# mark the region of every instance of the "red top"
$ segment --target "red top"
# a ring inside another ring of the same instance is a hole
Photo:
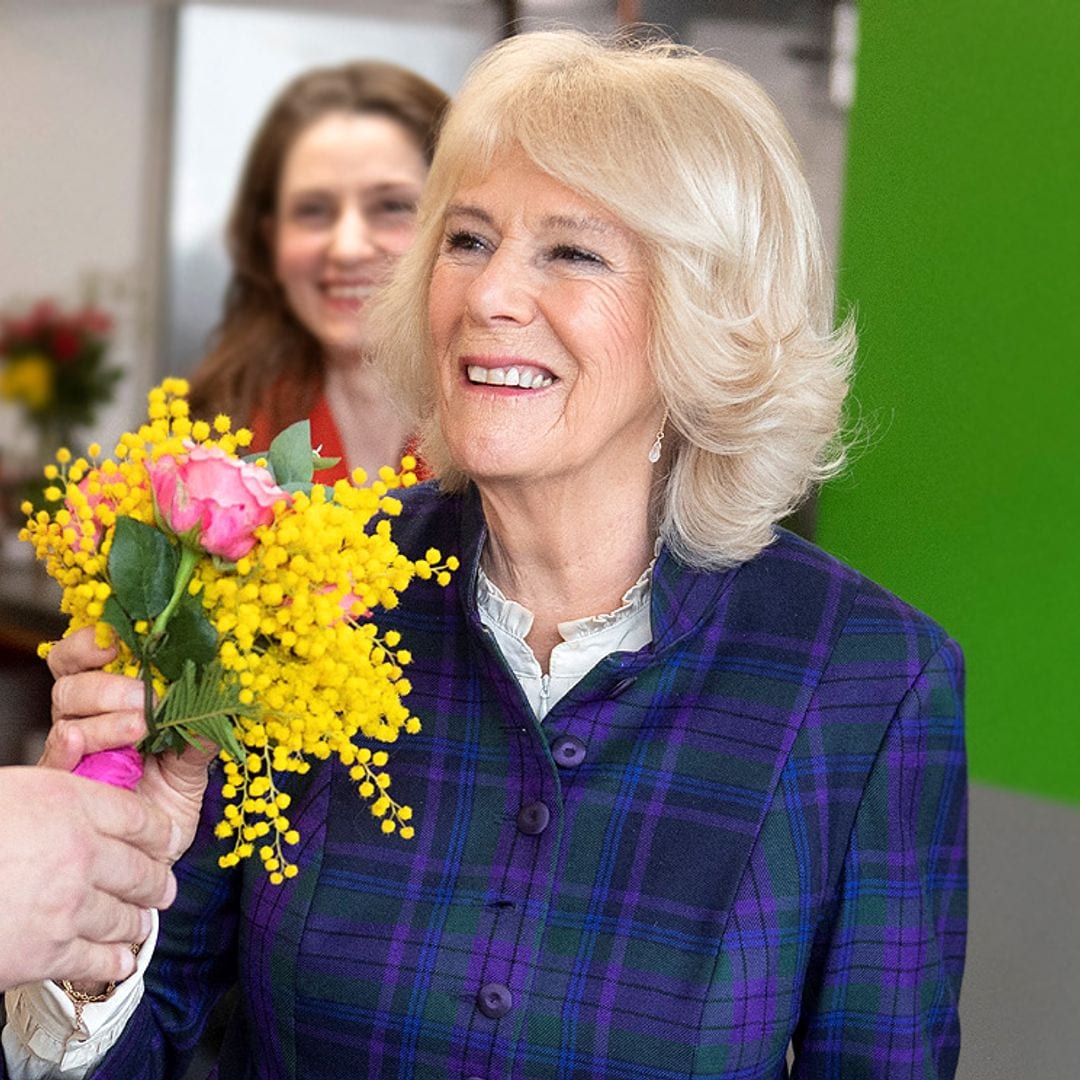
[[[347,478],[353,469],[346,459],[341,436],[325,394],[320,394],[312,407],[309,417],[312,447],[323,457],[340,459],[336,465],[318,471],[315,476],[315,482],[330,485],[337,480]],[[266,450],[277,432],[271,428],[269,413],[260,407],[254,414],[249,426],[253,436],[251,447],[256,450]],[[420,481],[430,478],[431,474],[421,459],[416,455],[415,439],[411,438],[401,450],[401,455],[410,454],[417,458],[417,467],[413,470]],[[397,462],[386,462],[393,467],[397,468]]]

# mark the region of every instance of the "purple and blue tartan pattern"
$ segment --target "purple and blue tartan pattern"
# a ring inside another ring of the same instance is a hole
[[[475,612],[475,569],[485,534],[476,496],[448,497],[426,485],[409,493],[396,533],[403,550],[458,552],[464,564],[450,589],[416,584],[393,616],[413,653],[411,705],[425,728],[393,749],[394,792],[418,810],[415,840],[385,839],[340,766],[320,766],[296,783],[292,816],[303,837],[298,878],[273,888],[258,867],[221,872],[211,828],[220,807],[211,799],[195,846],[178,867],[180,897],[164,918],[143,1004],[95,1076],[123,1078],[179,1077],[214,1000],[236,979],[241,992],[219,1065],[219,1077],[541,1080],[774,1080],[788,1075],[784,1051],[793,1039],[797,1080],[952,1077],[959,1049],[957,1009],[966,933],[966,790],[960,650],[933,622],[822,552],[784,532],[758,558],[722,574],[690,570],[662,551],[654,573],[651,647],[606,658],[539,725]],[[563,735],[579,739],[586,753],[577,765],[557,765],[551,747]],[[478,1006],[479,992],[495,986],[504,1014],[493,1017]]]

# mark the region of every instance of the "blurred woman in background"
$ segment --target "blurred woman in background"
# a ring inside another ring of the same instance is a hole
[[[264,448],[278,432],[296,420],[310,418],[313,442],[328,457],[341,457],[340,465],[319,475],[327,482],[358,466],[372,476],[381,465],[397,463],[411,435],[371,368],[364,312],[368,299],[415,237],[417,206],[448,97],[440,89],[412,72],[387,62],[363,61],[309,71],[291,82],[276,99],[255,135],[241,178],[226,234],[233,271],[212,348],[192,376],[191,404],[195,413],[211,419],[220,411],[253,428],[256,447]]]

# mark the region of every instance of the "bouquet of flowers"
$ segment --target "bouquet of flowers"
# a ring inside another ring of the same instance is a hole
[[[111,323],[109,316],[90,306],[67,313],[46,300],[38,303],[24,316],[3,318],[0,322],[0,397],[18,404],[43,439],[55,436],[61,440],[77,426],[93,423],[98,406],[112,400],[115,385],[122,373],[120,368],[105,363]]]
[[[405,457],[400,473],[386,467],[369,487],[361,470],[328,488],[312,482],[316,468],[331,464],[313,453],[306,421],[280,434],[266,453],[241,456],[252,435],[219,415],[213,425],[189,420],[184,380],[169,379],[149,394],[149,423],[121,437],[110,459],[94,444],[84,459],[62,448],[46,469],[48,510],[23,507],[29,516],[22,534],[63,589],[62,610],[70,615],[69,630],[96,624],[101,644],[117,640],[118,656],[109,669],[144,680],[148,734],[139,748],[86,757],[77,770],[134,787],[141,773],[141,756],[208,740],[220,746],[227,805],[216,834],[232,843],[219,862],[228,867],[257,852],[275,885],[298,872],[285,851],[300,839],[288,820],[289,795],[278,788],[281,774],[307,771],[311,760],[338,756],[385,833],[413,836],[412,809],[391,797],[385,745],[421,727],[401,700],[410,690],[402,669],[411,661],[396,630],[381,631],[372,619],[373,609],[392,610],[415,577],[447,584],[458,560],[431,549],[419,560],[408,559],[393,543],[390,520],[402,507],[391,491],[415,484],[415,461]]]

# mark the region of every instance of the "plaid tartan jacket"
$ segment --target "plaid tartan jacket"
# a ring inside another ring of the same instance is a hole
[[[959,1045],[957,1010],[966,930],[965,772],[961,651],[933,622],[826,554],[784,531],[757,558],[723,573],[691,571],[662,550],[654,570],[651,646],[606,658],[538,724],[478,616],[473,592],[484,527],[476,495],[445,497],[426,484],[410,493],[396,532],[402,550],[458,552],[464,564],[449,589],[418,582],[391,616],[413,653],[411,705],[425,728],[393,749],[394,793],[418,809],[415,839],[384,838],[342,768],[327,764],[298,779],[292,816],[303,836],[299,877],[274,888],[259,866],[221,872],[210,830],[220,808],[211,798],[195,846],[178,867],[180,898],[164,919],[143,1002],[96,1075],[121,1079],[180,1075],[214,1000],[236,979],[241,991],[218,1066],[220,1077],[483,1078],[487,1080],[771,1080],[789,1075],[784,1052],[794,1042],[796,1079],[953,1077]]]

